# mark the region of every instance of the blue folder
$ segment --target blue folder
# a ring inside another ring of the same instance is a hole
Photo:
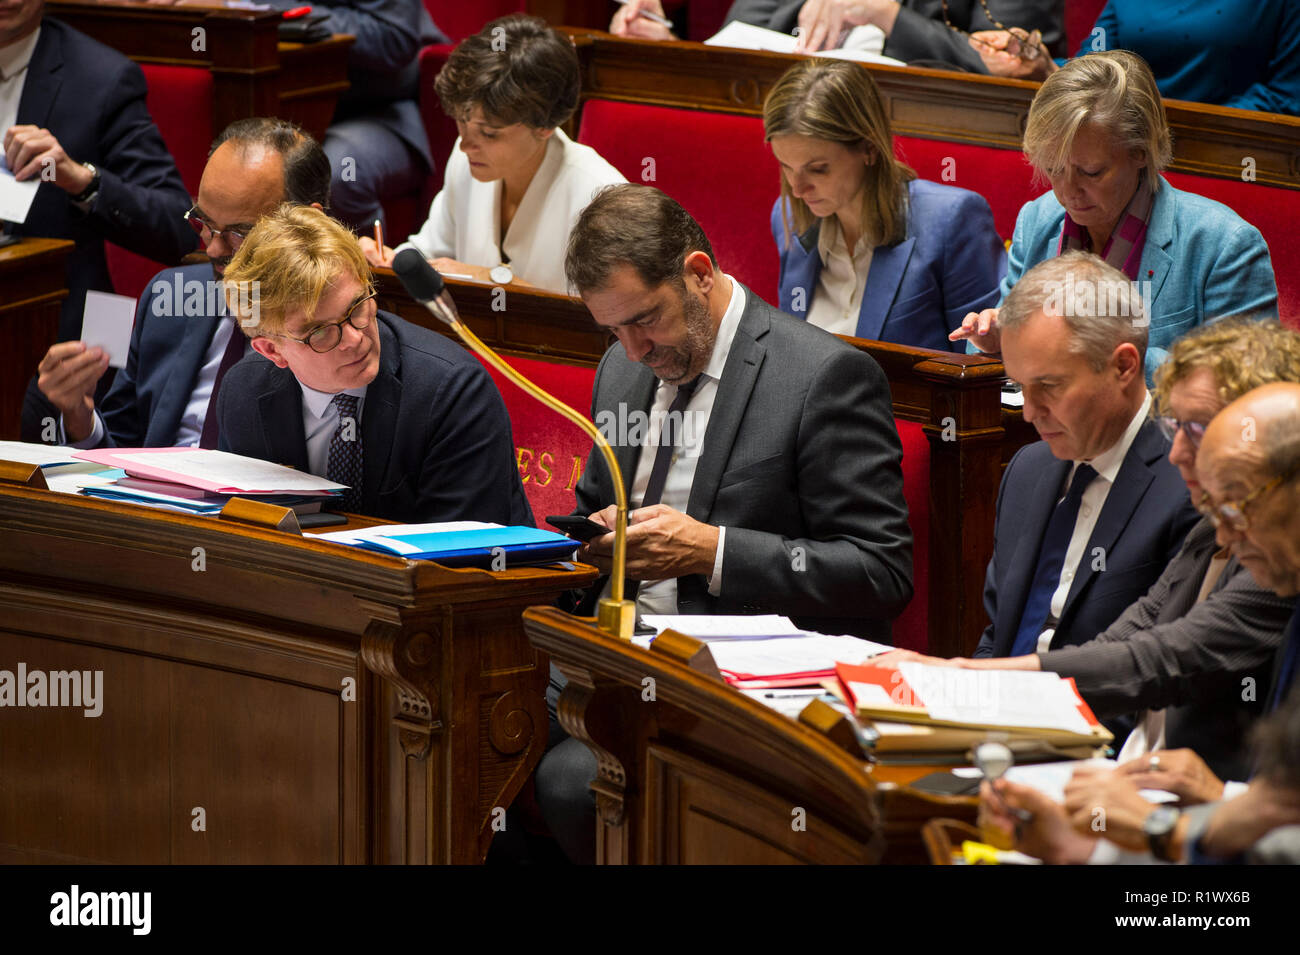
[[[367,539],[356,542],[355,546],[405,558],[433,560],[448,566],[475,566],[490,567],[499,550],[504,551],[507,567],[571,560],[579,544],[571,538],[553,532],[525,526],[508,526],[459,531],[407,534],[395,533],[389,536],[415,550],[392,547],[381,540]]]

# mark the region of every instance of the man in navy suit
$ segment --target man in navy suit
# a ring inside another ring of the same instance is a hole
[[[210,263],[165,270],[152,278],[139,302],[127,362],[97,410],[93,398],[96,382],[107,367],[107,354],[76,341],[54,345],[39,365],[38,386],[61,415],[61,442],[84,448],[105,446],[152,447],[198,445],[216,447],[215,419],[207,413],[223,371],[244,355],[246,345],[233,317],[226,316],[219,280],[227,263],[256,219],[285,201],[322,206],[329,204],[329,163],[317,142],[293,124],[272,119],[251,119],[234,122],[217,138],[200,183],[198,201],[185,216],[203,241]],[[183,208],[177,208],[174,218],[182,222]]]
[[[1043,440],[1020,450],[1006,468],[997,502],[994,553],[986,571],[985,603],[990,622],[974,655],[978,657],[1023,655],[1085,642],[1105,630],[1129,605],[1144,595],[1178,552],[1186,534],[1198,518],[1178,470],[1167,460],[1170,444],[1149,414],[1151,403],[1143,372],[1148,322],[1139,296],[1125,275],[1087,253],[1072,253],[1045,261],[1028,272],[1006,298],[1001,314],[1006,373],[1023,388],[1025,420],[1035,426]]]
[[[53,19],[43,18],[44,0],[18,0],[17,5],[0,8],[0,127],[5,163],[16,179],[42,181],[25,222],[6,226],[15,235],[69,239],[76,243],[66,265],[69,294],[60,313],[59,340],[75,338],[80,328],[86,290],[113,291],[103,245],[108,240],[156,261],[176,262],[195,248],[195,237],[180,217],[190,198],[146,106],[146,84],[140,68],[121,54]]]
[[[221,449],[296,467],[347,485],[342,510],[407,523],[464,520],[530,525],[534,522],[516,468],[510,422],[502,399],[486,370],[472,355],[445,337],[378,310],[370,270],[353,233],[318,209],[287,205],[259,220],[226,270],[227,294],[255,351],[229,371],[217,401]]]

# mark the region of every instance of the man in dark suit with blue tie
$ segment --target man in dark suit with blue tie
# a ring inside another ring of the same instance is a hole
[[[1143,371],[1148,322],[1137,291],[1123,274],[1087,253],[1072,253],[1049,260],[1029,271],[1009,294],[1000,313],[1004,362],[1008,375],[1023,388],[1025,420],[1035,426],[1044,441],[1024,447],[1007,466],[998,498],[994,552],[986,573],[985,602],[990,620],[974,656],[1017,656],[1080,643],[1094,638],[1149,589],[1178,552],[1197,516],[1179,472],[1167,459],[1170,445],[1149,413],[1151,403]]]
[[[502,399],[487,371],[472,355],[446,337],[378,310],[370,270],[354,234],[318,209],[287,205],[259,220],[225,271],[227,294],[255,351],[228,372],[217,402],[221,449],[295,467],[349,486],[341,509],[404,523],[468,520],[532,526],[533,518],[518,474],[509,419]]]
[[[225,372],[244,355],[248,345],[225,310],[220,281],[224,268],[255,221],[284,201],[325,207],[329,201],[329,164],[319,145],[296,125],[276,119],[246,119],[232,124],[216,139],[201,181],[197,204],[187,213],[177,207],[176,220],[186,219],[204,243],[210,263],[163,270],[150,281],[139,302],[126,364],[97,408],[93,398],[97,381],[107,367],[108,357],[99,347],[87,350],[82,342],[64,342],[52,347],[39,365],[38,387],[61,415],[59,441],[79,447],[158,447],[188,445],[216,447],[216,417],[208,413]]]

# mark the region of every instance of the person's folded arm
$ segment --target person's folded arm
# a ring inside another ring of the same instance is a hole
[[[797,487],[791,488],[808,534],[802,538],[728,525],[721,596],[729,602],[764,606],[778,601],[783,613],[794,615],[855,615],[875,619],[893,619],[912,597],[911,535],[902,491],[901,448],[894,422],[887,380],[878,365],[866,354],[846,348],[821,365],[805,392],[795,454]]]
[[[347,4],[312,4],[312,12],[330,14],[322,24],[333,33],[350,35],[356,38],[348,53],[349,67],[388,72],[403,69],[417,57],[420,47],[420,26],[421,0],[352,0]],[[294,0],[268,0],[276,9],[287,10],[300,5]]]

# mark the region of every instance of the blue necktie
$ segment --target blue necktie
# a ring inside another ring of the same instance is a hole
[[[362,466],[363,456],[361,428],[357,412],[360,397],[339,393],[334,396],[333,403],[339,412],[339,422],[331,439],[329,448],[327,478],[331,481],[348,485],[349,489],[342,494],[339,503],[342,510],[355,513],[361,502]]]
[[[1300,654],[1300,608],[1297,608],[1290,621],[1286,644],[1273,697],[1269,703],[1268,712],[1272,712],[1279,708],[1286,699],[1293,683]]]
[[[1038,639],[1047,623],[1052,596],[1058,588],[1068,545],[1073,534],[1083,493],[1097,474],[1089,464],[1080,464],[1077,468],[1067,494],[1056,506],[1042,541],[1037,569],[1024,608],[1011,655],[1017,656],[1036,652]]]

